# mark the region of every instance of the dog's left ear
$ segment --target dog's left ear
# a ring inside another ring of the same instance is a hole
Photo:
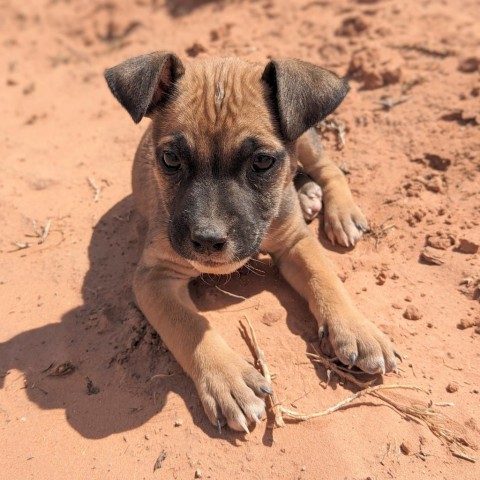
[[[294,141],[301,135],[336,109],[349,91],[347,80],[339,78],[336,74],[325,69],[309,63],[293,59],[291,60],[273,60],[268,63],[261,78],[270,86],[272,92],[274,107],[277,115],[282,136],[288,141]]]
[[[114,67],[106,70],[104,74],[109,87],[114,96],[129,113],[135,122],[139,123],[142,118],[150,114],[171,91],[176,81],[184,74],[185,70],[181,60],[173,53],[161,51],[131,58]]]

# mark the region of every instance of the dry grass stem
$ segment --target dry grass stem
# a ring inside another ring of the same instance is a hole
[[[280,403],[276,394],[273,389],[272,384],[272,379],[268,365],[266,361],[265,356],[263,350],[259,346],[255,332],[249,319],[245,314],[245,320],[247,321],[250,331],[251,338],[257,360],[263,375],[267,380],[270,384],[272,393],[267,397],[274,415],[275,419],[275,425],[278,427],[284,427],[285,425],[282,415]]]
[[[26,234],[27,237],[39,238],[38,244],[43,244],[46,240],[50,232],[51,226],[51,220],[48,220],[45,226],[43,227],[39,227],[37,222],[36,220],[32,220],[32,225],[34,233],[33,235],[29,234]]]
[[[411,96],[405,96],[397,99],[386,98],[382,98],[379,100],[374,103],[376,103],[382,105],[384,109],[388,111],[389,110],[396,106],[404,103],[408,101],[413,97]]]
[[[51,225],[51,220],[50,220],[46,223],[45,227],[42,227],[42,233],[40,239],[38,243],[41,244],[43,244],[46,240],[49,234]]]
[[[398,389],[407,389],[425,392],[419,387],[408,385],[402,385],[392,384],[390,385],[379,385],[366,388],[330,407],[320,412],[308,413],[304,413],[293,411],[280,405],[280,409],[283,414],[293,419],[300,421],[305,421],[330,414],[344,407],[360,397],[373,394],[379,390]]]
[[[225,290],[224,290],[217,286],[215,286],[215,288],[224,294],[225,294],[233,298],[244,300],[248,300],[246,297],[239,295],[234,294]]]
[[[97,203],[100,197],[101,189],[102,188],[98,186],[95,181],[92,177],[87,177],[87,180],[94,192],[94,196],[93,200],[96,204]]]
[[[12,245],[16,247],[16,250],[12,250],[15,251],[26,249],[30,247],[30,244],[27,242],[19,242],[15,241],[11,243],[13,244]]]
[[[378,392],[374,392],[372,395],[380,399],[392,407],[398,412],[407,418],[416,421],[427,426],[432,433],[446,443],[450,451],[453,455],[471,462],[476,462],[477,458],[473,456],[473,446],[460,431],[461,427],[457,427],[450,419],[443,414],[427,407],[414,405],[404,405]]]
[[[388,45],[388,47],[393,49],[409,51],[414,51],[426,55],[438,58],[445,58],[449,56],[455,55],[454,51],[449,49],[439,50],[427,47],[423,45],[413,44],[401,44],[399,45]]]
[[[177,375],[176,373],[172,373],[168,374],[156,374],[148,378],[147,382],[149,382],[157,378],[162,378],[171,377]]]
[[[375,248],[377,249],[379,244],[381,240],[387,236],[389,230],[395,228],[395,224],[387,225],[387,222],[391,221],[393,217],[389,217],[389,218],[379,225],[375,224],[372,224],[369,229],[365,234],[366,237],[372,237],[375,241]]]

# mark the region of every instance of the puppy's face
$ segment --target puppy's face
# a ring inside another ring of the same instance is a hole
[[[173,98],[153,115],[153,139],[155,147],[155,164],[151,165],[152,174],[160,187],[161,197],[156,200],[163,203],[169,215],[168,234],[173,248],[202,272],[225,273],[235,270],[258,250],[272,219],[277,215],[285,186],[289,183],[295,168],[287,147],[279,136],[269,98],[269,88],[261,78],[263,69],[237,60],[230,59],[221,61],[204,61],[191,64],[177,84]]]
[[[154,151],[145,167],[158,185],[157,211],[166,214],[168,218],[158,220],[168,222],[168,238],[173,248],[201,272],[222,274],[234,271],[257,252],[272,221],[277,215],[296,168],[293,152],[295,139],[336,107],[348,90],[346,84],[333,74],[307,63],[296,61],[271,62],[266,68],[235,59],[207,60],[192,62],[185,68],[174,54],[158,52],[129,60],[107,71],[106,78],[113,93],[137,122],[146,114],[153,119],[152,140]]]

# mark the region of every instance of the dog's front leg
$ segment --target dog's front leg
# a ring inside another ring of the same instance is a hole
[[[390,342],[378,328],[364,317],[354,306],[345,288],[324,253],[320,244],[307,227],[301,217],[300,208],[298,204],[289,217],[272,225],[271,232],[262,246],[272,255],[282,274],[287,280],[306,300],[319,325],[319,334],[321,338],[327,335],[337,357],[346,365],[356,365],[365,372],[374,373],[396,370],[395,354]]]
[[[230,348],[219,334],[212,328],[207,319],[196,312],[188,291],[189,278],[181,276],[160,265],[149,267],[141,262],[134,277],[134,291],[138,305],[187,374],[193,379],[206,413],[211,422],[219,428],[226,423],[235,430],[248,430],[247,424],[258,421],[263,417],[265,405],[262,398],[271,391],[269,384],[259,372]]]

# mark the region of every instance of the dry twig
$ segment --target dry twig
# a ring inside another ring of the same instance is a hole
[[[257,360],[263,375],[271,385],[271,376],[268,365],[265,358],[263,350],[261,350],[258,344],[257,337],[249,318],[245,315],[245,319],[247,322],[250,329],[250,333]],[[268,398],[273,412],[275,417],[275,425],[278,427],[284,427],[285,425],[284,421],[282,416],[280,403],[276,394],[272,388],[272,392]]]
[[[46,240],[50,232],[51,226],[51,220],[48,220],[45,226],[39,228],[37,221],[33,219],[32,221],[32,225],[34,233],[33,235],[29,234],[26,234],[27,237],[39,238],[38,244],[43,244]]]
[[[40,237],[39,244],[43,244],[47,238],[49,234],[51,225],[51,220],[48,220],[48,221],[45,226],[46,227],[42,227],[42,233]]]
[[[395,384],[387,385],[386,384],[368,387],[345,399],[339,402],[333,406],[319,412],[309,413],[304,413],[293,411],[280,405],[280,409],[283,414],[293,419],[300,421],[305,421],[332,413],[344,407],[359,398],[368,395],[374,395],[378,390],[397,389],[406,389],[426,392],[419,387],[408,385],[399,385]]]
[[[15,241],[11,244],[16,247],[17,247],[16,250],[11,250],[14,252],[20,250],[26,249],[30,247],[30,244],[27,242],[19,242]]]
[[[95,203],[98,202],[100,195],[101,191],[101,187],[98,186],[95,181],[92,177],[87,177],[87,180],[89,184],[94,191],[94,196],[93,200]]]
[[[451,50],[439,50],[426,47],[422,45],[414,44],[401,44],[399,45],[388,45],[388,47],[393,49],[409,51],[414,51],[426,55],[439,58],[445,58],[449,56],[455,55],[455,52]]]
[[[234,294],[225,290],[224,290],[217,286],[215,286],[216,289],[225,294],[233,298],[244,300],[248,300],[246,297],[239,295]]]
[[[374,238],[375,242],[375,248],[377,249],[381,239],[385,238],[387,235],[389,230],[395,228],[395,224],[387,225],[387,222],[391,221],[393,217],[388,217],[383,223],[379,225],[375,224],[371,224],[367,232],[365,232],[365,236]]]
[[[388,111],[394,107],[401,104],[405,103],[410,100],[413,96],[405,96],[397,99],[387,98],[382,98],[379,100],[374,102],[381,105],[382,105],[384,109]]]

